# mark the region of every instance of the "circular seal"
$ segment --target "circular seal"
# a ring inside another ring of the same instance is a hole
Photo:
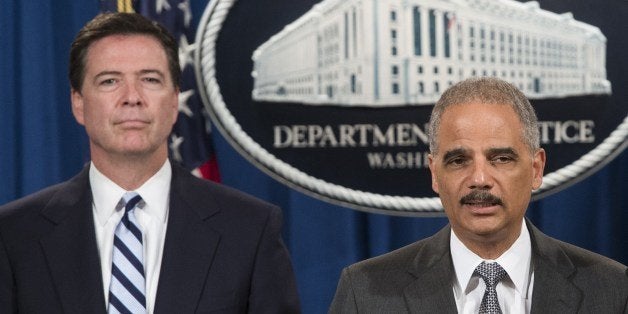
[[[607,18],[627,9],[615,2],[598,3],[593,11],[584,1],[555,1],[542,8],[536,1],[499,0],[488,5],[486,1],[395,0],[390,1],[338,0],[307,1],[275,0],[212,0],[207,6],[197,32],[196,73],[204,103],[214,123],[229,142],[252,163],[276,179],[292,187],[326,201],[366,211],[398,215],[419,215],[442,214],[441,202],[432,190],[427,161],[428,151],[426,125],[433,105],[444,90],[456,82],[473,76],[496,76],[513,83],[527,95],[539,115],[541,142],[548,155],[543,186],[532,195],[537,199],[563,189],[596,171],[627,147],[628,123],[628,90],[620,88],[628,83],[622,47],[628,46],[628,26],[619,19]]]

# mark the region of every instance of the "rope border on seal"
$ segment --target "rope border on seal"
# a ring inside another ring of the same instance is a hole
[[[604,165],[603,160],[614,152],[619,153],[624,149],[627,143],[625,140],[628,136],[628,114],[619,126],[595,148],[572,163],[549,174],[544,176],[542,185],[535,193],[541,193],[556,187],[562,183],[574,179],[579,175],[595,167]],[[624,147],[617,149],[621,145]]]

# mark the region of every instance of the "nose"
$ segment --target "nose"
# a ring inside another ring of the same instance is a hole
[[[125,91],[123,104],[126,105],[134,106],[138,106],[142,104],[142,98],[140,93],[139,90],[134,82],[130,82],[125,85]]]
[[[471,168],[471,172],[469,180],[469,189],[475,189],[490,190],[493,186],[492,177],[490,173],[490,163],[483,161],[478,161],[480,162],[475,162]]]

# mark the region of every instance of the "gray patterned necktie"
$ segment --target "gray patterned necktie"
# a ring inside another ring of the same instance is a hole
[[[479,276],[485,281],[486,289],[481,302],[479,313],[482,314],[501,314],[502,312],[498,300],[496,290],[496,286],[502,278],[503,279],[507,274],[506,272],[497,262],[491,263],[482,262],[475,270],[474,274]]]

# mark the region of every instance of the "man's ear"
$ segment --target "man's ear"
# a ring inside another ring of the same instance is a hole
[[[434,192],[439,193],[439,189],[436,174],[436,163],[435,158],[432,154],[428,154],[429,169],[431,174],[431,176],[432,188]]]
[[[175,94],[172,111],[173,117],[172,116],[173,126],[176,122],[178,117],[179,111],[179,105],[180,89],[177,87],[175,90]]]
[[[84,103],[83,98],[79,90],[71,89],[71,100],[72,112],[76,120],[80,125],[84,125]]]
[[[542,183],[544,170],[544,166],[546,161],[546,155],[545,150],[541,148],[536,151],[533,157],[533,182],[532,189],[535,190],[541,187]]]

